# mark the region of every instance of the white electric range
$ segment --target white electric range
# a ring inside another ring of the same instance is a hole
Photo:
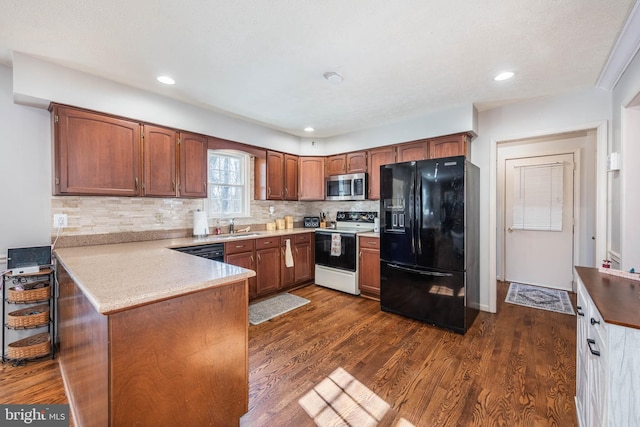
[[[359,248],[357,234],[374,231],[374,222],[378,212],[355,212],[339,211],[336,215],[336,228],[315,228],[315,283],[321,286],[356,295],[360,293],[358,285]]]

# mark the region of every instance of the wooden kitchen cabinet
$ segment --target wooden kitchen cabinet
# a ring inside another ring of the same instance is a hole
[[[288,154],[284,154],[284,175],[283,179],[284,183],[284,200],[291,200],[293,201],[298,200],[298,156]]]
[[[429,159],[429,140],[426,139],[400,144],[397,147],[397,162],[417,161]]]
[[[298,198],[300,201],[319,200],[324,200],[324,196],[325,161],[324,157],[299,157],[298,182],[298,189],[299,193]]]
[[[376,299],[380,299],[380,239],[376,237],[371,237],[359,236],[359,249],[360,247],[359,257],[358,282],[361,295],[371,297]]]
[[[346,154],[340,154],[338,155],[334,155],[326,157],[325,161],[326,169],[326,176],[330,176],[342,174],[346,173]]]
[[[208,144],[207,137],[196,134],[181,132],[179,140],[180,168],[179,196],[187,198],[207,198],[207,167],[208,161],[207,156]]]
[[[298,284],[311,280],[313,277],[314,266],[313,245],[313,233],[305,233],[303,234],[297,234],[293,236],[294,244],[293,253],[294,251],[294,271],[295,283]]]
[[[280,287],[280,265],[281,261],[280,250],[280,239],[277,237],[268,237],[266,238],[256,239],[255,243],[256,247],[256,257],[257,261],[256,266],[257,295],[260,296],[277,291]]]
[[[256,271],[255,254],[255,240],[250,239],[248,240],[244,240],[229,242],[225,242],[225,263]],[[254,276],[248,279],[249,295],[249,299],[255,298],[258,295],[257,290],[257,276]]]
[[[462,133],[464,134],[457,134],[434,138],[429,140],[429,159],[456,156],[465,155],[463,156],[468,156],[469,135]]]
[[[283,236],[280,238],[281,242],[281,258],[280,269],[281,287],[284,289],[291,287],[295,284],[295,244],[292,236]],[[294,267],[286,267],[286,241],[289,240],[290,247],[292,256],[294,263]]]
[[[378,200],[380,197],[380,165],[391,164],[396,162],[396,148],[392,146],[386,146],[369,150],[368,151],[368,157],[369,169],[368,184],[369,188],[368,198],[372,200]]]
[[[313,279],[314,266],[313,263],[313,233],[300,234],[285,236],[281,236],[281,284],[282,288],[286,288],[301,284]],[[291,252],[294,263],[294,267],[287,267],[285,262],[286,260],[286,240],[290,241]]]
[[[264,158],[256,157],[254,163],[255,176],[254,197],[257,200],[298,200],[298,156],[267,150]]]
[[[360,151],[356,152],[346,153],[346,173],[352,173],[367,172],[367,151]]]
[[[142,184],[142,192],[144,196],[171,197],[177,197],[177,188],[176,184],[177,178],[176,170],[177,166],[177,132],[172,129],[165,128],[149,125],[144,125],[142,134],[143,142],[143,152],[144,178]]]
[[[52,110],[54,141],[54,195],[71,195],[139,196],[141,175],[141,144],[139,123],[132,121],[65,106],[53,105]]]

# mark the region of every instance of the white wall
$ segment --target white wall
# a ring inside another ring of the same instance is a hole
[[[5,267],[7,248],[13,247],[50,245],[51,225],[50,215],[51,195],[51,139],[49,113],[45,110],[13,104],[12,70],[0,64],[0,201],[0,271]]]
[[[609,92],[594,88],[570,93],[562,95],[513,104],[482,112],[478,115],[478,138],[472,143],[471,160],[481,169],[481,218],[480,247],[481,307],[486,310],[495,311],[496,250],[496,217],[497,201],[496,197],[497,179],[497,142],[529,138],[583,129],[592,129],[611,118],[611,98]]]
[[[299,137],[293,136],[209,110],[96,77],[16,52],[14,52],[13,61],[14,82],[13,89],[16,102],[29,104],[46,108],[51,101],[89,109],[166,126],[282,151],[297,154],[300,147]],[[172,87],[166,89],[168,97],[171,90],[180,90]]]
[[[375,147],[463,132],[477,133],[477,111],[473,105],[469,104],[453,108],[435,112],[416,118],[388,125],[358,131],[318,141],[310,138],[302,138],[300,151],[301,155],[326,155]]]
[[[638,222],[638,214],[640,210],[640,195],[637,190],[640,182],[640,169],[637,164],[640,157],[640,114],[638,110],[640,103],[640,52],[638,52],[617,83],[612,94],[613,104],[612,151],[620,152],[622,164],[620,172],[615,174],[612,186],[612,251],[618,251],[621,258],[621,268],[628,271],[631,267],[640,270],[640,226]]]

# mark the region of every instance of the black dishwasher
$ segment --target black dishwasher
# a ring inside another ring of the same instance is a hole
[[[214,244],[209,244],[203,245],[173,248],[175,250],[185,253],[217,261],[224,262],[224,243],[216,243]]]

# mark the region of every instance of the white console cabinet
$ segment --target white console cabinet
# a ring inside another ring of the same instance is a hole
[[[640,310],[640,282],[622,284],[623,280],[611,280],[593,269],[577,267],[578,275],[577,316],[576,406],[579,425],[583,427],[633,427],[640,426],[640,332],[639,325],[631,322],[626,325],[616,324],[620,318],[624,320],[618,323],[625,323],[629,317],[615,315],[612,323],[607,322],[608,316],[603,316],[594,301],[598,301],[603,310],[610,311],[614,305],[607,297],[626,298],[631,295],[635,294],[637,310]],[[633,307],[633,301],[628,301],[619,307],[621,311]],[[631,313],[631,320],[635,320],[635,313]],[[610,295],[618,291],[622,295]],[[593,299],[589,291],[591,287]],[[606,300],[601,302],[599,298]]]

